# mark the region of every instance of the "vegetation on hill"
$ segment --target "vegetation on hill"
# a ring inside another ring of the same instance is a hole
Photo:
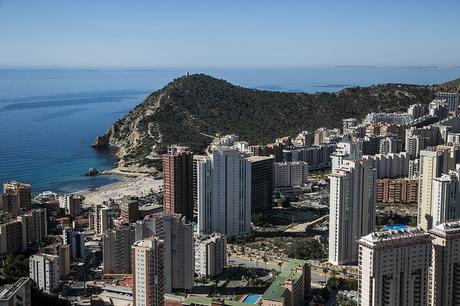
[[[436,91],[458,89],[460,84],[459,80],[440,85],[424,85],[390,84],[361,87],[348,88],[336,93],[317,93],[313,94],[266,91],[245,88],[202,74],[197,74],[177,78],[160,90],[153,93],[124,117],[116,122],[101,139],[103,146],[107,145],[114,150],[121,165],[144,165],[153,166],[158,165],[158,155],[164,153],[168,145],[177,144],[189,146],[196,152],[200,152],[210,143],[211,139],[201,134],[220,135],[234,133],[239,135],[241,139],[253,144],[264,144],[272,142],[279,136],[294,135],[303,130],[314,130],[319,127],[340,127],[342,118],[355,117],[361,120],[368,112],[382,112],[405,111],[410,104],[417,103],[428,104],[433,98]]]

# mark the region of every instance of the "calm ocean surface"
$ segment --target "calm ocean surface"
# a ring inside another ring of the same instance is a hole
[[[89,146],[96,136],[102,134],[115,121],[135,106],[149,93],[162,87],[174,78],[187,73],[204,72],[242,86],[270,90],[315,92],[320,91],[336,91],[349,86],[363,86],[380,83],[397,82],[420,84],[440,83],[460,77],[460,69],[414,68],[311,68],[307,69],[212,69],[118,70],[114,69],[96,70],[0,69],[0,182],[11,179],[32,184],[34,193],[50,190],[62,193],[94,188],[107,184],[118,178],[106,176],[91,178],[83,175],[90,168],[107,169],[113,167],[113,160],[108,154],[95,151]]]

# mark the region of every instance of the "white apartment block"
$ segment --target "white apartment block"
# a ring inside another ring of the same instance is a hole
[[[237,236],[251,233],[251,163],[245,156],[234,147],[222,145],[211,145],[211,156],[198,156],[194,158],[196,177],[196,199],[198,211],[198,232],[204,234],[209,234],[216,232],[229,236]]]
[[[274,187],[288,187],[301,186],[308,182],[308,164],[302,161],[298,161],[296,162],[282,162],[274,163]]]
[[[433,183],[433,179],[439,177],[444,173],[447,173],[448,169],[448,152],[444,150],[436,150],[424,150],[420,152],[419,184],[419,189],[418,196],[419,194],[418,209],[418,225],[425,230],[427,230],[431,228],[433,224],[432,215],[433,217],[432,209],[433,189],[432,191]]]
[[[445,100],[448,105],[449,112],[456,113],[458,109],[459,103],[459,93],[449,93],[441,92],[436,94],[436,99],[441,100]]]
[[[379,122],[386,122],[392,124],[399,124],[403,125],[413,121],[413,118],[411,114],[405,113],[370,113],[366,116],[365,121],[372,123]]]
[[[459,173],[455,171],[449,171],[449,174],[442,174],[441,177],[434,178],[432,182],[432,222],[433,226],[443,223],[460,219],[460,194]]]
[[[360,141],[340,141],[337,145],[335,152],[331,154],[331,161],[333,170],[340,167],[343,164],[344,160],[357,160],[362,158],[362,149],[363,143]]]
[[[355,118],[345,118],[347,119],[342,119],[342,133],[346,135],[347,134],[352,134],[353,132],[353,127],[357,126],[358,124],[358,120]]]
[[[432,261],[429,274],[429,282],[428,305],[433,306],[449,306],[460,305],[460,221],[455,221],[434,226],[429,232],[432,238]]]
[[[359,239],[359,262],[358,293],[359,305],[365,306],[402,305],[412,306],[421,305],[427,305],[428,285],[427,287],[429,267],[431,262],[431,239],[429,234],[419,229],[405,229],[392,231],[374,232]]]
[[[210,235],[195,235],[195,273],[202,277],[209,278],[213,278],[223,272],[224,267],[227,263],[227,245],[225,236],[217,233],[214,233]]]
[[[376,214],[376,174],[374,169],[370,167],[369,162],[364,160],[356,161],[352,161],[346,160],[340,167],[334,170],[330,176],[330,209],[329,232],[329,262],[336,265],[349,264],[357,262],[358,258],[358,246],[356,242],[360,237],[366,235],[374,230]]]
[[[413,104],[408,107],[407,113],[409,114],[415,119],[422,117],[425,113],[425,109],[423,105],[421,104]]]
[[[36,283],[38,288],[50,293],[57,289],[59,284],[60,278],[60,268],[59,257],[55,255],[43,254],[34,254],[29,259],[29,275]]]
[[[370,162],[371,167],[376,169],[376,174],[378,179],[387,178],[393,178],[408,177],[409,171],[409,164],[410,158],[408,152],[403,152],[399,153],[380,154],[372,155],[364,155],[362,159],[367,160]]]
[[[164,304],[164,249],[164,242],[158,238],[153,236],[136,242],[132,245],[133,268],[133,306],[163,306]]]

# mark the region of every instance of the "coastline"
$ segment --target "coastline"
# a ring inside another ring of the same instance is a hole
[[[104,172],[101,175],[111,174],[121,176],[120,180],[97,188],[93,190],[81,190],[74,193],[76,194],[84,196],[85,198],[83,206],[88,207],[94,204],[99,204],[110,199],[117,200],[127,196],[144,196],[152,192],[157,192],[162,191],[163,185],[163,179],[154,178],[151,173],[128,171],[121,170],[120,168],[115,168]]]

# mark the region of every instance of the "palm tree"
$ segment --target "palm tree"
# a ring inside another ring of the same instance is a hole
[[[267,266],[268,258],[264,256],[262,258],[264,262],[265,268],[266,270]]]
[[[278,262],[277,264],[279,268],[280,273],[281,272],[281,268],[283,264],[282,262]]]

